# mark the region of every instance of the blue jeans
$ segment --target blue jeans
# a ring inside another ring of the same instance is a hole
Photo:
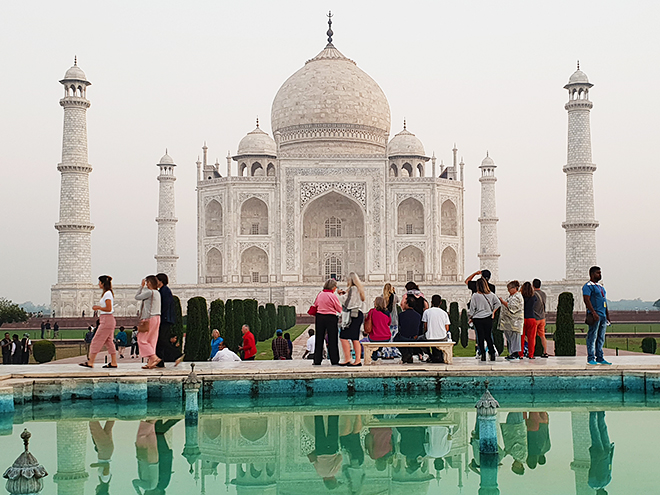
[[[599,320],[593,325],[589,326],[586,342],[587,348],[588,360],[604,361],[603,352],[603,348],[607,326],[606,323],[607,322],[606,317],[599,315]]]

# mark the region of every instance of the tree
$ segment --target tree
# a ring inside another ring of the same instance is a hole
[[[272,303],[267,303],[265,307],[266,311],[267,321],[267,329],[266,340],[267,340],[273,337],[277,328],[277,314],[275,305]]]
[[[236,298],[233,302],[233,327],[232,329],[233,337],[235,340],[237,348],[242,345],[243,339],[241,330],[242,326],[246,323],[245,318],[244,305],[244,301]]]
[[[445,311],[447,311],[447,304],[446,299],[442,299],[441,301],[440,308],[444,310]]]
[[[0,326],[5,323],[10,323],[14,322],[27,321],[28,317],[27,313],[21,308],[10,300],[5,298],[0,298]]]
[[[463,348],[466,348],[469,342],[469,321],[468,314],[466,309],[462,309],[460,317],[460,325],[461,329],[460,336],[460,343]]]
[[[33,356],[36,362],[41,363],[49,362],[55,357],[56,353],[56,347],[54,343],[48,340],[39,340],[34,342],[33,343]]]
[[[225,339],[225,345],[233,351],[237,350],[239,345],[240,345],[236,339],[236,336],[234,330],[234,321],[233,300],[227,299],[225,302],[225,336],[222,337]]]
[[[220,333],[220,335],[225,341],[227,333],[225,323],[225,303],[221,299],[217,299],[212,301],[210,305],[210,328],[212,332],[216,328]]]
[[[573,316],[574,301],[573,294],[569,292],[564,292],[559,295],[557,310],[556,329],[554,334],[555,352],[555,356],[576,356],[575,331]]]
[[[501,310],[497,310],[493,319],[492,329],[493,341],[494,345],[496,348],[498,353],[501,355],[504,349],[504,338],[503,331],[499,327],[499,322],[500,318]]]
[[[174,301],[174,305],[176,320],[171,329],[171,336],[177,335],[177,340],[183,347],[183,340],[184,330],[182,309],[181,302],[178,296],[173,296]]]
[[[286,329],[285,310],[285,305],[281,305],[277,307],[277,312],[276,329],[280,329],[284,330]]]
[[[202,297],[195,297],[188,300],[187,313],[187,329],[186,334],[185,357],[185,361],[206,361],[211,351],[210,340],[209,319],[206,299]]]
[[[451,337],[453,341],[457,341],[459,337],[460,319],[459,307],[457,302],[451,302],[449,306],[450,329]]]
[[[268,340],[268,326],[265,306],[261,305],[258,308],[258,313],[260,321],[260,335],[259,340],[262,341]]]
[[[244,312],[245,324],[249,325],[250,328],[255,337],[255,340],[258,340],[260,333],[260,329],[257,324],[258,312],[258,302],[253,299],[247,299],[243,301],[244,308]]]

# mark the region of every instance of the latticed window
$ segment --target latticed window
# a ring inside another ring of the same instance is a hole
[[[253,284],[254,283],[258,283],[260,280],[259,272],[252,272],[251,276]]]
[[[259,223],[252,223],[251,226],[251,234],[254,235],[258,235],[259,233]]]
[[[325,278],[328,279],[332,278],[336,280],[340,280],[342,275],[342,262],[340,258],[332,256],[325,260]]]
[[[406,272],[406,279],[409,281],[413,281],[413,271],[410,270]]]
[[[413,234],[413,224],[406,224],[406,234]]]
[[[325,222],[325,237],[342,237],[341,226],[341,220],[335,217],[329,217]]]

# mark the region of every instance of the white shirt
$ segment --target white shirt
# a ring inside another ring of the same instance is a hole
[[[104,301],[110,300],[112,304],[111,309],[112,310],[108,312],[100,310],[99,309],[99,314],[113,314],[114,310],[114,299],[113,295],[111,291],[106,291],[102,296],[101,300],[100,300],[98,305],[102,307],[106,307],[106,302]]]
[[[450,325],[450,320],[448,314],[442,309],[438,307],[432,307],[423,312],[422,321],[427,323],[426,339],[431,340],[438,340],[445,339],[447,335],[446,325]]]
[[[425,446],[428,457],[439,458],[445,457],[451,451],[453,440],[450,438],[451,432],[449,428],[445,426],[430,426],[428,429],[428,442]]]
[[[212,361],[221,362],[241,361],[240,357],[228,348],[224,348],[220,350],[213,356]]]
[[[315,353],[315,341],[316,335],[311,335],[308,339],[306,343],[306,350],[311,353]]]

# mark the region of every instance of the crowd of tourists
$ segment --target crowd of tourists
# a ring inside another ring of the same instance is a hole
[[[6,332],[3,339],[0,342],[0,346],[2,350],[3,365],[16,364],[28,364],[32,348],[32,342],[28,333],[24,333],[22,339],[20,338],[18,334],[13,334],[10,338],[10,333]]]

